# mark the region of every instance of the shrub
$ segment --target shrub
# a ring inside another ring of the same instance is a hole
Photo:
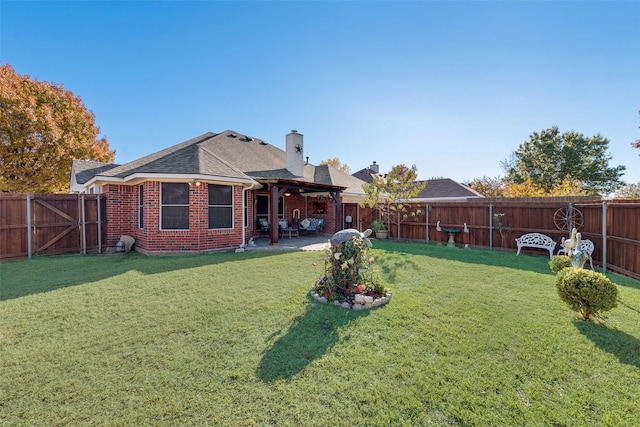
[[[557,277],[556,286],[559,294],[562,300],[569,305],[571,309],[579,312],[585,321],[601,312],[608,311],[617,306],[617,288],[605,275],[589,270],[571,268],[567,268],[560,271]]]
[[[568,267],[572,267],[571,257],[564,255],[556,255],[548,262],[552,272],[559,273],[563,269]]]
[[[371,228],[373,232],[382,231],[387,230],[387,226],[386,223],[381,220],[374,220],[371,224]]]

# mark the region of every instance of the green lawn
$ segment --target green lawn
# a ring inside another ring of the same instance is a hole
[[[120,255],[46,257],[0,264],[0,425],[102,425],[341,426],[539,426],[636,426],[640,417],[640,282],[611,274],[622,301],[602,323],[582,321],[559,300],[547,259],[504,252],[378,241],[373,250],[379,274],[394,293],[391,302],[382,308],[355,312],[314,302],[307,292],[321,271],[323,252],[256,252],[166,256]]]

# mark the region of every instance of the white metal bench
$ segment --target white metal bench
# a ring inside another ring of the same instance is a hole
[[[582,252],[586,255],[590,263],[591,268],[593,271],[592,254],[594,250],[594,244],[591,240],[585,239],[581,241],[581,248]],[[561,251],[562,252],[567,255],[567,250],[563,247],[558,250],[557,254],[560,255]]]
[[[517,246],[517,256],[523,247],[528,247],[539,248],[548,250],[550,255],[550,260],[553,256],[553,253],[556,246],[556,242],[550,237],[546,235],[539,233],[529,233],[521,236],[515,239]]]

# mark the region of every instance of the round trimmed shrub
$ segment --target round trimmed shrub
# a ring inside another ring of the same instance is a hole
[[[571,257],[564,255],[554,255],[548,263],[550,267],[552,272],[559,273],[563,269],[568,267],[572,267]]]
[[[571,309],[580,313],[585,321],[593,316],[601,312],[608,311],[617,306],[617,287],[603,274],[589,270],[571,268],[567,268],[560,271],[557,277],[556,284],[559,295],[563,301],[569,305]]]

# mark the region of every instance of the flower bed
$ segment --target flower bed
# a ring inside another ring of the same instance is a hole
[[[387,304],[391,297],[391,292],[381,284],[375,275],[373,266],[376,260],[369,254],[370,241],[363,235],[356,232],[353,236],[338,244],[334,242],[326,249],[324,257],[325,274],[318,279],[311,289],[311,294],[317,301],[325,303],[330,302],[347,308],[356,309],[370,308]]]

